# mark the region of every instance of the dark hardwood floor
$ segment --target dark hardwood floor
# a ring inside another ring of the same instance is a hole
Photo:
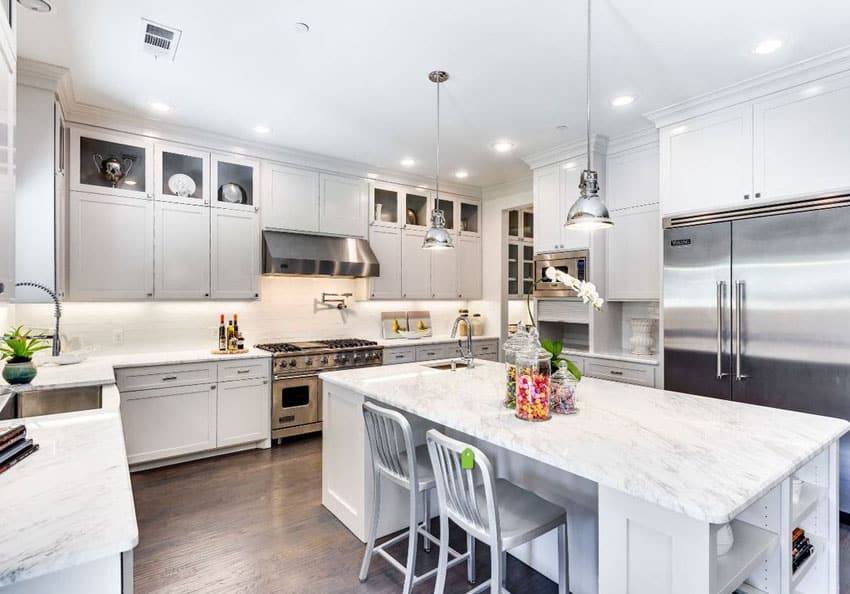
[[[135,594],[165,594],[308,593],[312,594],[400,592],[402,577],[379,557],[373,559],[368,581],[362,584],[357,580],[364,546],[321,505],[321,438],[309,435],[268,450],[253,451],[133,474],[132,480],[141,540],[135,551]],[[517,594],[556,593],[555,584],[520,562],[510,558],[508,568],[508,588]],[[467,592],[464,566],[450,569],[447,593]],[[489,554],[486,546],[479,544],[476,558],[479,581],[489,577]],[[430,555],[420,551],[417,574],[436,566],[437,548],[433,546]],[[850,560],[850,528],[841,526],[841,557]],[[850,594],[850,562],[841,562],[841,592]],[[457,550],[466,550],[462,532],[452,532],[452,546]],[[397,559],[405,562],[406,540],[392,549]],[[415,592],[433,592],[433,578],[416,587]]]

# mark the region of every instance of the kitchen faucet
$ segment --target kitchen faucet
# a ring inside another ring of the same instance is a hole
[[[462,321],[466,324],[466,350],[464,347],[461,338],[458,338],[458,349],[462,358],[466,364],[467,368],[471,369],[474,368],[474,363],[472,341],[472,334],[468,314],[465,313],[458,316],[454,321],[451,333],[452,338],[456,338],[459,325]]]
[[[59,356],[61,351],[60,328],[61,306],[58,297],[54,291],[43,285],[32,282],[19,282],[14,286],[19,287],[31,287],[39,289],[47,293],[52,299],[54,303],[54,309],[55,325],[54,334],[52,338],[52,356]]]

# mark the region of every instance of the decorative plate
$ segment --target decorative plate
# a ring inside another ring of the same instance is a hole
[[[240,204],[245,203],[246,193],[244,189],[239,184],[233,183],[225,183],[219,189],[219,199],[224,202],[236,204]]]
[[[168,180],[168,187],[173,194],[182,197],[187,197],[193,194],[196,190],[196,183],[189,175],[178,173],[171,176]]]
[[[418,225],[417,216],[416,212],[412,208],[407,208],[406,215],[407,223],[413,225]]]

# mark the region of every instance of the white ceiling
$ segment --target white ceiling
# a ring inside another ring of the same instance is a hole
[[[222,133],[401,170],[399,160],[408,155],[418,160],[412,171],[430,176],[434,165],[435,90],[426,73],[439,66],[452,76],[443,87],[442,175],[451,176],[458,167],[469,170],[468,184],[491,185],[528,174],[520,156],[584,136],[585,2],[572,0],[368,0],[360,3],[349,0],[136,0],[55,0],[52,14],[36,14],[19,7],[19,55],[70,67],[78,101],[126,111],[146,110],[150,101],[163,101],[174,107],[163,119]],[[713,0],[594,0],[594,132],[615,136],[648,126],[640,114],[839,47],[849,42],[850,3],[845,0]],[[141,16],[184,30],[175,62],[157,61],[141,52]],[[785,44],[775,55],[753,55],[753,44],[766,37],[779,37]],[[621,92],[635,93],[639,99],[628,108],[610,108],[609,98]],[[515,152],[497,156],[488,146],[501,137],[516,142]],[[311,32],[299,35],[292,27],[297,20],[310,24]],[[260,122],[274,130],[262,138],[251,129]],[[566,132],[555,130],[560,123],[570,126]]]

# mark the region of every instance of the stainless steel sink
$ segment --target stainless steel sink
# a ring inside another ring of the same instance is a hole
[[[88,386],[15,392],[14,387],[10,387],[11,395],[0,410],[0,419],[6,419],[63,413],[68,412],[97,409],[102,406],[101,385]],[[0,398],[0,404],[8,396],[3,394]]]
[[[447,363],[443,363],[431,365],[425,365],[428,367],[439,370],[450,371],[467,367],[468,365],[464,362],[451,362]]]

